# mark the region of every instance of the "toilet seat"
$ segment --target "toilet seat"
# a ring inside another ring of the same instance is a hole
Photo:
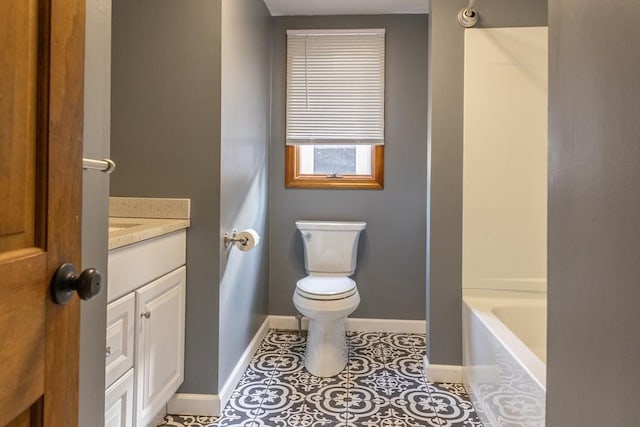
[[[307,276],[296,283],[296,293],[305,298],[316,300],[337,300],[347,298],[357,293],[357,289],[355,281],[345,276]]]

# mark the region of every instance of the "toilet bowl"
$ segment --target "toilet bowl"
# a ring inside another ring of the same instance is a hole
[[[346,319],[359,305],[361,299],[355,282],[348,277],[355,272],[359,233],[366,228],[366,222],[356,222],[296,221],[296,226],[300,230],[304,243],[306,277],[297,281],[293,299],[294,305],[298,311],[309,319],[309,326],[305,359],[305,366],[312,375],[323,377],[334,376],[343,370],[347,364],[348,351],[346,341]]]

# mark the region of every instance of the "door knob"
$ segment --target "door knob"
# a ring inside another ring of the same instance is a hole
[[[66,304],[71,298],[74,291],[77,291],[79,296],[83,300],[88,300],[94,297],[100,292],[102,279],[100,273],[94,268],[85,269],[78,277],[73,265],[69,263],[65,263],[56,270],[52,279],[50,288],[53,301],[57,304]]]

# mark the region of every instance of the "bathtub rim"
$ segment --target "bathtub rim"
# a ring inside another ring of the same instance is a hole
[[[515,306],[513,305],[531,306],[532,302],[537,306],[546,304],[546,293],[525,291],[487,290],[473,289],[464,289],[463,294],[463,303],[472,316],[476,317],[542,389],[546,393],[546,364],[491,311],[495,308],[501,306]]]

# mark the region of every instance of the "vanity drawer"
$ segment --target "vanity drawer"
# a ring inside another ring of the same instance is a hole
[[[106,355],[105,383],[107,388],[133,366],[134,358],[135,305],[135,293],[130,294],[111,303],[107,307]]]
[[[140,242],[115,249],[110,251],[108,257],[108,279],[107,298],[109,302],[121,297],[185,264],[186,260],[186,230],[181,230]]]

